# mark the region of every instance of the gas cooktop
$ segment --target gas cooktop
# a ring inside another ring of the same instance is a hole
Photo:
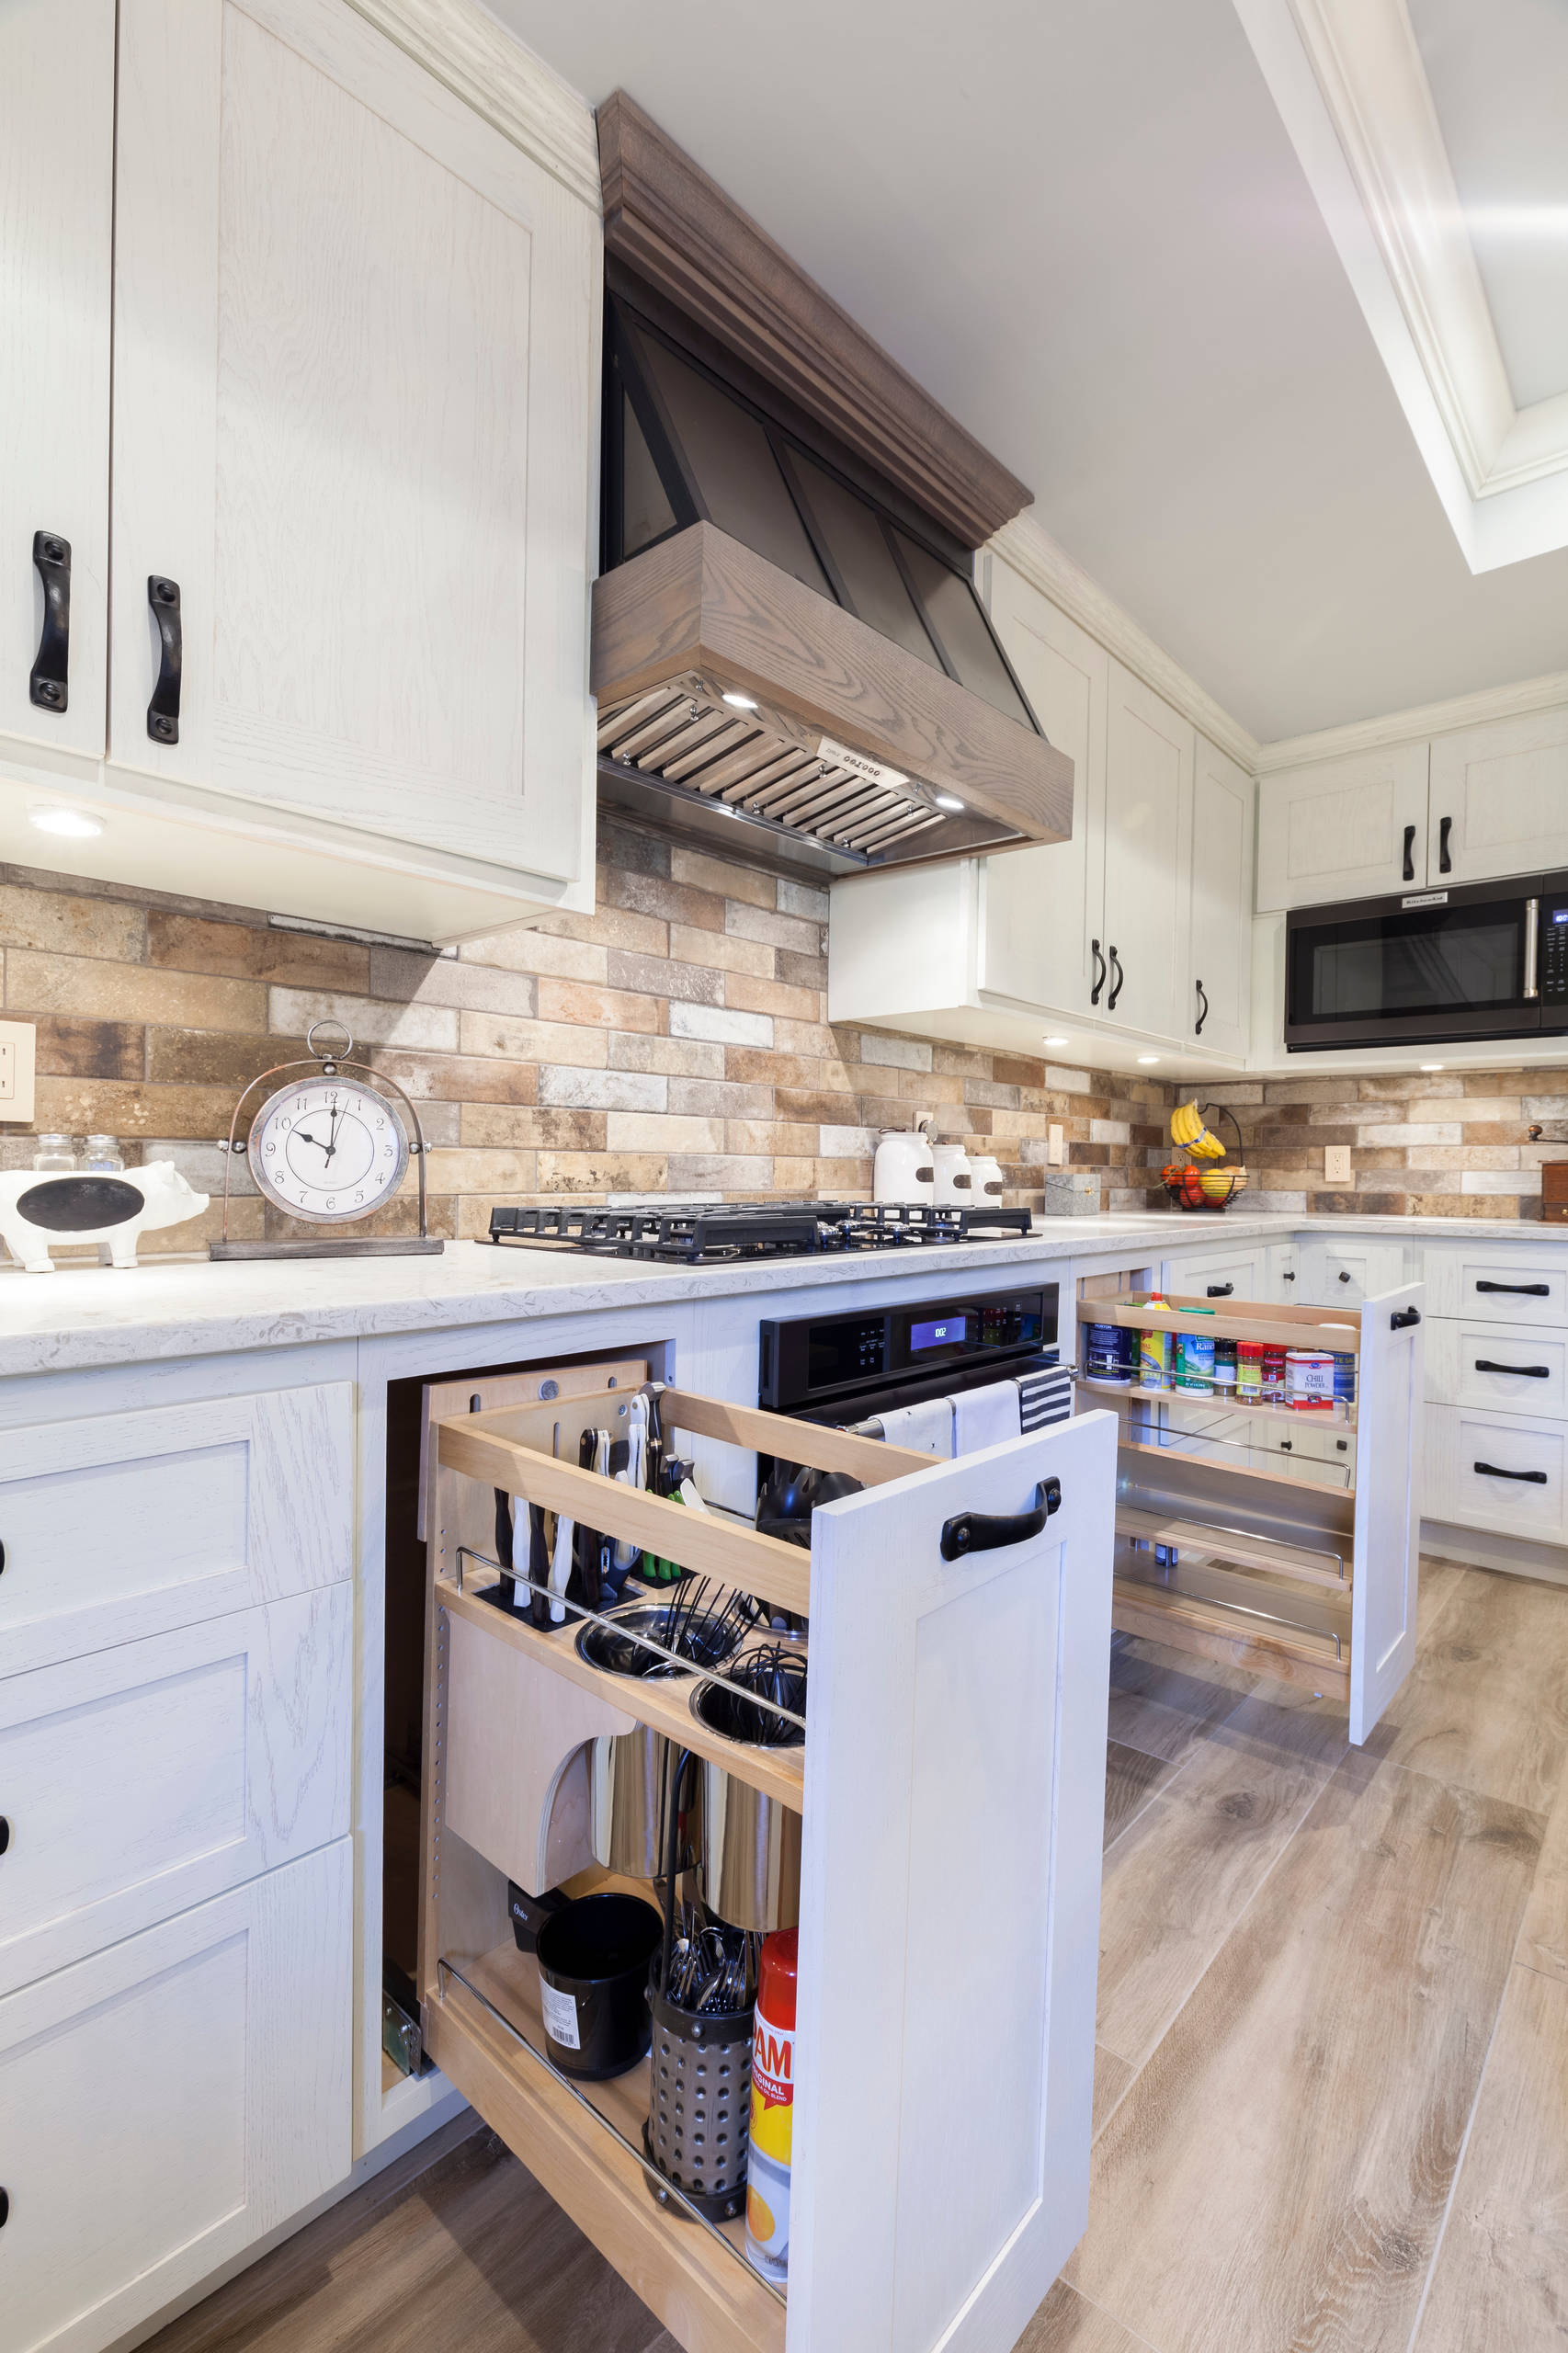
[[[608,1208],[599,1206],[496,1207],[491,1211],[489,1239],[493,1245],[569,1247],[609,1256],[692,1264],[915,1247],[1029,1233],[1031,1222],[1028,1210],[991,1205],[878,1204],[790,1201]]]

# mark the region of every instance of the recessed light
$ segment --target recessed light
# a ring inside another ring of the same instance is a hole
[[[1420,1065],[1420,1070],[1424,1073],[1441,1073],[1446,1066],[1440,1063],[1432,1063]]]
[[[758,708],[756,699],[746,695],[736,692],[724,692],[722,696],[722,702],[736,709],[751,710]]]
[[[1071,1040],[1065,1036],[1045,1036],[1042,1040],[1043,1045],[1048,1048],[1066,1048]]]
[[[40,807],[28,810],[29,821],[36,829],[59,836],[85,839],[103,834],[104,826],[100,820],[82,811],[67,807]]]
[[[1158,1064],[1161,1060],[1160,1056],[1149,1054],[1137,1057],[1138,1063],[1142,1066],[1151,1066]]]
[[[938,808],[950,813],[961,813],[966,805],[961,800],[950,794],[937,792],[934,797],[935,805]]]

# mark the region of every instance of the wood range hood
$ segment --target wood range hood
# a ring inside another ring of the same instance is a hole
[[[591,686],[597,701],[600,792],[675,831],[733,848],[744,828],[749,850],[835,874],[1069,838],[1073,823],[1073,764],[1041,733],[972,593],[968,553],[1029,501],[1030,493],[962,430],[621,93],[598,110],[609,288],[634,306],[622,326],[612,298],[606,371],[606,566],[594,589]],[[706,491],[699,412],[718,421],[734,401],[737,433],[771,478],[760,485],[800,541],[793,570],[719,525],[732,517]],[[859,616],[864,574],[837,563],[826,498],[851,509],[857,563],[873,556],[900,604],[896,637]],[[643,502],[655,470],[661,530],[628,553],[618,537],[633,472]],[[655,380],[694,382],[699,369],[709,382],[677,428]],[[635,435],[637,468],[622,447]]]

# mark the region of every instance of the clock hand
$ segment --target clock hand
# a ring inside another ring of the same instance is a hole
[[[335,1154],[335,1135],[338,1124],[344,1115],[342,1110],[335,1105],[331,1112],[331,1126],[329,1131],[329,1140],[325,1149],[328,1161]]]

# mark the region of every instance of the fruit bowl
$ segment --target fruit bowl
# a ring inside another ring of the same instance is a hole
[[[1248,1173],[1244,1166],[1217,1168],[1211,1165],[1188,1164],[1168,1164],[1161,1172],[1165,1189],[1175,1206],[1185,1211],[1221,1212],[1248,1182]]]

